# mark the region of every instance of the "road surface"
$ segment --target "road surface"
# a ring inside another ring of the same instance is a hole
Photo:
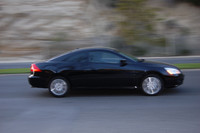
[[[27,75],[0,75],[0,133],[200,133],[200,89],[199,85],[200,77],[200,70],[190,71],[186,71],[184,71],[186,78],[184,84],[178,88],[166,90],[163,95],[151,97],[149,96],[144,96],[139,92],[135,90],[112,90],[104,91],[96,90],[78,91],[74,91],[69,97],[61,98],[55,98],[50,95],[47,90],[38,88],[31,88],[27,82]]]

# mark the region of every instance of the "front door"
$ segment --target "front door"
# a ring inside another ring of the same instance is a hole
[[[90,68],[91,68],[88,79],[90,82],[90,86],[99,87],[120,87],[124,86],[124,87],[133,85],[134,80],[133,82],[133,77],[134,75],[130,67],[132,66],[129,64],[122,66],[120,64],[120,60],[125,60],[124,58],[114,53],[106,51],[92,51],[88,53],[89,60],[88,58],[88,60]]]

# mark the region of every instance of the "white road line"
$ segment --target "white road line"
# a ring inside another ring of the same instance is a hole
[[[170,59],[183,58],[200,58],[200,55],[196,55],[192,56],[176,56],[162,57],[139,57],[139,58],[152,59],[168,59],[172,58]]]
[[[200,69],[181,69],[181,71],[200,71]]]

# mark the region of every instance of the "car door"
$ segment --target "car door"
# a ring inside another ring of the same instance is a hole
[[[89,67],[88,60],[88,56],[87,52],[77,52],[79,53],[75,53],[69,56],[62,61],[62,69],[63,71],[61,72],[64,77],[69,80],[73,88],[74,87],[83,87],[87,86],[89,81],[88,79],[88,75],[90,72],[91,68]]]
[[[88,61],[91,69],[90,74],[90,86],[99,87],[125,87],[133,85],[134,81],[133,82],[134,72],[133,70],[132,72],[131,63],[127,63],[127,64],[122,66],[120,63],[121,60],[126,60],[125,58],[113,52],[105,51],[92,51],[88,53],[89,60]]]

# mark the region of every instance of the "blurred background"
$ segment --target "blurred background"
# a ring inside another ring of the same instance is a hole
[[[76,48],[95,46],[113,47],[135,56],[163,56],[186,55],[200,55],[200,1],[198,0],[0,0],[0,61],[15,60],[24,60],[28,61],[39,60],[43,60]]]

